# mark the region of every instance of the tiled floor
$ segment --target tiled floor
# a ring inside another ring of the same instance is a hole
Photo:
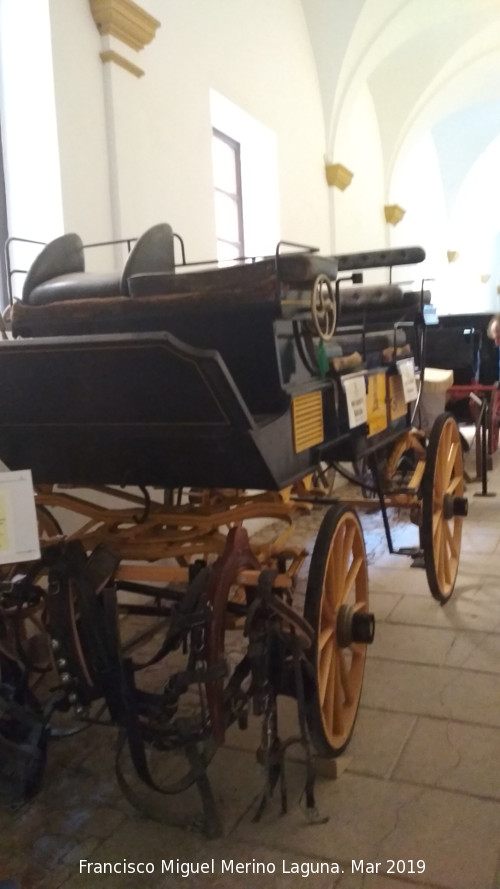
[[[499,497],[478,497],[480,483],[468,485],[469,516],[466,520],[458,582],[452,600],[443,608],[430,597],[424,570],[412,568],[408,558],[388,555],[376,519],[370,518],[367,532],[371,601],[377,620],[376,640],[369,653],[362,700],[353,740],[341,761],[337,780],[318,778],[316,789],[318,809],[325,822],[308,825],[300,801],[304,780],[304,767],[294,758],[288,765],[289,813],[282,817],[274,799],[258,825],[251,821],[262,780],[254,757],[258,727],[252,724],[246,734],[232,728],[226,748],[218,752],[209,770],[224,822],[224,838],[215,840],[141,817],[124,800],[113,776],[113,730],[98,728],[51,745],[44,789],[34,802],[13,814],[0,814],[0,878],[18,877],[23,889],[122,887],[206,887],[254,889],[294,889],[308,885],[318,889],[500,889],[500,469],[497,456],[487,487]],[[123,861],[152,863],[155,872],[148,874],[98,874],[93,866],[80,874],[80,861],[117,863]],[[214,873],[162,873],[162,861],[172,861],[214,864]],[[168,813],[181,814],[189,799],[168,799]],[[248,873],[222,872],[224,861],[249,865]],[[396,526],[403,538],[414,533],[413,526]],[[288,703],[283,708],[285,720],[291,719]]]

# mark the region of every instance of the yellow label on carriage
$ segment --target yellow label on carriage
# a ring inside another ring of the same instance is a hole
[[[387,413],[387,403],[386,374],[385,372],[368,375],[367,402],[368,434],[370,436],[386,429],[388,424]]]
[[[407,411],[407,407],[402,379],[399,374],[393,374],[388,378],[389,386],[390,410],[389,412],[391,421],[404,417]]]

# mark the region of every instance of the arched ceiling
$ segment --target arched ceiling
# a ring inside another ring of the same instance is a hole
[[[452,200],[461,180],[500,129],[500,0],[302,0],[317,64],[328,138],[327,152],[333,153],[337,131],[349,104],[362,84],[367,86],[372,97],[379,126],[386,176],[389,181],[395,160],[404,143],[425,129],[432,130],[448,202]]]

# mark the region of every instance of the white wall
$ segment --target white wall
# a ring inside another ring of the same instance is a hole
[[[99,57],[100,39],[87,2],[68,2],[64,0],[50,0],[50,9],[55,99],[63,201],[64,231],[77,231],[85,243],[101,241],[112,236],[107,135],[104,95],[103,65]],[[134,228],[128,234],[136,233]],[[100,256],[96,253],[97,263]]]
[[[383,248],[387,246],[387,233],[383,214],[384,198],[384,172],[378,124],[372,100],[367,85],[363,85],[350,95],[339,122],[336,139],[332,151],[332,161],[344,164],[354,175],[351,183],[343,193],[336,188],[330,189],[333,212],[333,252],[340,253]]]
[[[450,210],[449,231],[460,257],[453,268],[457,277],[456,288],[462,307],[454,311],[470,311],[473,304],[475,311],[500,311],[500,304],[497,288],[500,283],[500,260],[498,252],[500,225],[499,217],[500,183],[498,172],[500,161],[500,136],[496,137],[477,159],[464,178],[456,199]],[[489,276],[488,281],[481,281],[482,276]]]
[[[426,261],[414,267],[405,267],[400,270],[400,280],[414,278],[419,287],[422,278],[432,279],[425,284],[432,293],[432,300],[440,314],[451,312],[454,298],[453,288],[449,288],[447,250],[453,249],[448,240],[448,228],[445,196],[436,148],[430,131],[426,131],[408,140],[399,154],[387,191],[387,204],[395,203],[405,209],[405,215],[399,225],[390,227],[390,246],[418,245],[426,250]],[[455,307],[454,312],[462,311]]]
[[[115,65],[102,66],[99,59],[100,39],[90,14],[88,0],[51,0],[52,35],[65,225],[82,232],[84,240],[137,234],[160,220],[169,221],[185,238],[189,261],[215,256],[215,232],[211,152],[210,88],[216,90],[275,133],[278,159],[280,237],[329,248],[328,192],[323,167],[325,135],[316,71],[300,0],[209,0],[147,0],[143,7],[162,23],[152,43],[136,56],[136,63],[147,72],[140,80]],[[105,101],[112,102],[115,150],[110,164],[116,175],[116,192],[106,162],[106,132],[104,113]]]

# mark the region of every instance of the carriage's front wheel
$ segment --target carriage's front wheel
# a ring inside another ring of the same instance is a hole
[[[462,451],[458,427],[453,417],[446,412],[437,417],[431,430],[422,485],[421,541],[424,555],[424,563],[431,594],[443,605],[451,596],[455,585],[460,555],[463,517],[467,512],[467,500],[463,497],[464,489]]]
[[[373,640],[374,620],[368,609],[368,577],[363,533],[356,513],[347,506],[333,506],[326,514],[320,527],[312,555],[305,602],[304,615],[316,633],[310,656],[315,676],[315,688],[307,703],[307,720],[312,741],[319,754],[329,757],[339,755],[347,746],[353,731],[361,694],[367,644]]]

